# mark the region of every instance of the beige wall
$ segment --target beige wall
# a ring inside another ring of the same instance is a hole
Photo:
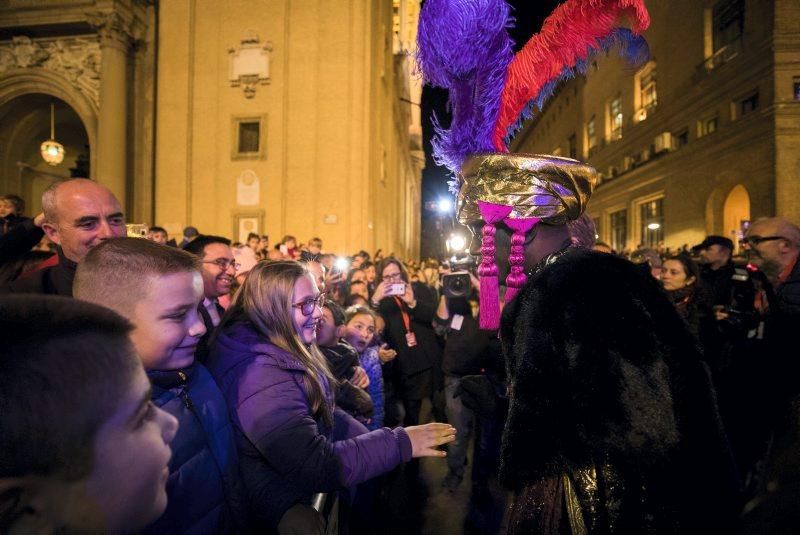
[[[412,52],[420,0],[277,0],[256,3],[248,0],[160,0],[156,7],[144,0],[42,0],[0,4],[0,27],[9,35],[30,37],[40,54],[58,40],[78,40],[99,48],[93,61],[68,53],[62,63],[45,61],[45,54],[31,64],[11,59],[7,51],[17,52],[12,40],[0,41],[0,117],[10,120],[0,124],[0,192],[22,193],[32,208],[38,207],[38,190],[19,177],[17,161],[40,167],[37,155],[40,133],[23,132],[14,117],[42,118],[53,96],[70,106],[86,132],[72,140],[65,125],[58,125],[57,137],[69,150],[68,161],[47,171],[54,176],[69,176],[69,164],[88,138],[91,152],[91,177],[110,186],[123,202],[129,222],[163,225],[178,239],[183,226],[192,224],[203,232],[235,237],[236,216],[259,218],[262,232],[277,240],[284,234],[294,234],[301,243],[316,235],[323,239],[326,251],[341,253],[378,249],[415,259],[419,250],[420,179],[422,166],[419,107],[420,86],[405,55]],[[271,43],[269,84],[257,85],[253,98],[246,98],[243,88],[229,83],[229,51],[254,32],[262,44]],[[254,116],[265,119],[263,156],[255,159],[233,159],[234,118]],[[244,171],[253,171],[260,181],[260,196],[255,206],[237,204],[236,183]],[[79,76],[58,66],[76,62],[83,68]],[[42,175],[38,180],[46,185],[51,175]]]
[[[600,222],[599,239],[610,240],[609,213],[621,209],[628,209],[628,249],[636,246],[641,239],[637,220],[639,200],[660,195],[664,197],[665,246],[674,248],[697,243],[708,233],[723,234],[723,207],[726,196],[739,183],[750,193],[751,219],[778,214],[800,221],[800,105],[791,95],[792,77],[800,76],[797,66],[800,55],[800,20],[797,2],[746,0],[743,48],[735,58],[706,73],[701,66],[705,57],[704,14],[715,3],[710,0],[674,0],[647,4],[653,21],[646,35],[657,71],[658,106],[641,122],[635,121],[635,72],[617,57],[602,55],[586,77],[569,81],[517,138],[515,150],[523,152],[549,152],[559,146],[565,156],[568,135],[577,132],[579,159],[586,160],[605,176],[590,202],[588,212]],[[608,103],[617,94],[621,95],[624,119],[622,140],[605,141],[593,155],[588,155],[585,124],[594,113],[598,137],[603,139]],[[688,128],[690,142],[680,149],[656,155],[652,151],[655,137],[664,132],[674,134]],[[757,111],[741,117],[732,110],[735,103],[756,90],[760,97]],[[704,137],[697,136],[697,122],[716,113],[719,117],[719,131]],[[627,171],[622,170],[624,157],[650,149],[650,159]],[[611,167],[618,169],[618,176],[612,176]]]
[[[155,221],[177,236],[187,223],[198,227],[201,232],[233,236],[236,214],[261,216],[262,230],[276,241],[284,234],[293,234],[303,243],[313,236],[322,237],[326,251],[344,253],[381,248],[409,257],[418,256],[419,184],[421,171],[411,158],[407,104],[398,100],[403,88],[392,50],[392,2],[299,0],[259,3],[257,9],[247,0],[165,0],[159,4],[157,128],[155,164]],[[250,29],[262,42],[271,41],[269,84],[256,86],[254,98],[246,98],[241,87],[230,87],[228,49],[237,47]],[[239,116],[264,116],[266,120],[266,147],[263,159],[232,160],[233,118]],[[246,169],[255,172],[261,184],[258,206],[237,206],[236,180]]]

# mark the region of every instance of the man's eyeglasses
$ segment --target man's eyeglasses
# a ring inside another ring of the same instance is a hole
[[[299,303],[292,304],[292,308],[299,308],[304,316],[311,316],[314,312],[315,308],[321,308],[324,304],[326,296],[323,292],[315,298],[310,298],[303,301]]]
[[[780,236],[766,236],[764,237],[755,235],[742,238],[739,242],[742,245],[751,247],[756,246],[762,243],[767,241],[780,240],[786,240],[787,238]]]
[[[241,264],[232,259],[219,258],[214,260],[202,261],[204,263],[214,264],[222,270],[224,271],[231,267],[235,270],[238,271],[241,266]]]
[[[400,272],[395,272],[397,273],[388,274],[382,277],[382,280],[385,282],[398,281],[402,280],[402,273]]]

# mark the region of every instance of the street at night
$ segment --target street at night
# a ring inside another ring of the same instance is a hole
[[[796,533],[800,524],[800,374],[794,331],[800,319],[800,2],[790,0],[0,0],[0,534],[51,533],[501,534],[572,535],[725,533],[748,535]]]

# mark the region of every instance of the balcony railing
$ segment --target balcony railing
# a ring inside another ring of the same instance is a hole
[[[718,68],[736,57],[741,53],[743,48],[742,43],[742,39],[738,38],[717,50],[709,57],[704,60],[702,64],[697,67],[698,74],[704,74]]]

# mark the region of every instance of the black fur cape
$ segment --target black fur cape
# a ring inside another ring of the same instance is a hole
[[[736,510],[737,477],[719,418],[709,376],[697,344],[656,280],[628,261],[608,254],[574,249],[533,275],[514,301],[504,308],[501,330],[510,389],[510,407],[503,439],[500,473],[501,481],[514,490],[604,463],[610,463],[629,488],[620,495],[645,503],[645,509],[660,511],[673,528],[684,531],[685,519],[700,512],[722,521]],[[640,511],[652,519],[652,511]]]

